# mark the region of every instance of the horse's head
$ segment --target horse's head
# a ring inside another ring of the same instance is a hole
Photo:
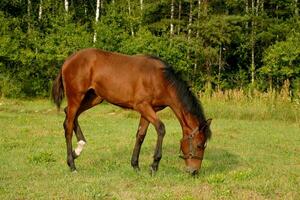
[[[210,129],[209,127],[212,120],[210,119],[208,120],[207,120],[205,124],[200,127],[195,128],[189,135],[184,136],[184,137],[181,141],[181,151],[184,153],[180,157],[185,160],[185,163],[187,167],[187,171],[193,175],[197,174],[201,166],[204,155],[204,153],[206,146],[207,139],[209,139],[210,135]]]

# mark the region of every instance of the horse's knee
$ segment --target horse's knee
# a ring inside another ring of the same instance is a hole
[[[165,129],[165,125],[161,122],[160,121],[157,129],[158,134],[163,137],[165,136],[165,131],[166,133]]]
[[[159,162],[162,158],[162,155],[160,151],[159,153],[154,156],[154,160],[155,162]]]
[[[137,134],[136,137],[138,143],[140,146],[143,142],[145,138],[145,134]]]

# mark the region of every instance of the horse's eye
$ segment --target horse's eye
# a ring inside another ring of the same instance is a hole
[[[204,150],[206,147],[207,146],[206,143],[204,145],[200,143],[200,144],[197,145],[197,147]]]

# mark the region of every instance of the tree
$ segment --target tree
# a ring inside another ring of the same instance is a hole
[[[174,0],[172,0],[171,3],[171,15],[170,30],[170,35],[173,35],[174,33],[174,26],[173,22],[174,18]]]
[[[8,94],[10,89],[18,96],[47,96],[51,79],[53,78],[66,57],[79,49],[86,47],[93,47],[130,54],[143,53],[158,56],[172,65],[181,72],[194,88],[203,90],[205,88],[217,89],[247,88],[251,86],[264,91],[271,83],[280,89],[284,80],[289,79],[293,84],[298,77],[298,58],[288,48],[298,51],[296,47],[299,30],[299,6],[298,0],[245,0],[241,1],[233,0],[157,0],[153,1],[135,0],[94,0],[90,1],[80,0],[65,0],[61,1],[51,0],[2,0],[0,6],[0,79],[1,85],[7,85],[6,89],[1,88]],[[17,85],[14,90],[12,85]]]
[[[97,24],[99,20],[100,10],[100,0],[97,0],[96,9],[95,24]],[[93,42],[95,43],[97,39],[97,31],[96,30],[94,31]]]
[[[260,69],[260,73],[265,76],[269,79],[269,87],[271,91],[273,88],[274,80],[276,80],[277,87],[283,84],[283,80],[295,78],[300,76],[300,33],[295,32],[290,35],[285,41],[278,42],[271,46],[266,50],[263,58],[264,66]]]
[[[69,4],[68,0],[64,0],[64,4],[65,10],[68,14],[69,8]]]

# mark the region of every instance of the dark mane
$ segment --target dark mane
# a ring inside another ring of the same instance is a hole
[[[180,73],[175,71],[173,68],[166,63],[160,59],[155,57],[151,57],[159,60],[164,64],[165,68],[164,67],[163,72],[165,77],[168,81],[171,86],[175,88],[177,95],[186,111],[197,117],[200,123],[206,122],[206,120],[204,112],[201,104],[191,90],[186,81],[185,81],[180,77],[182,77]],[[208,140],[211,136],[211,132],[209,127],[205,132],[205,136]]]

